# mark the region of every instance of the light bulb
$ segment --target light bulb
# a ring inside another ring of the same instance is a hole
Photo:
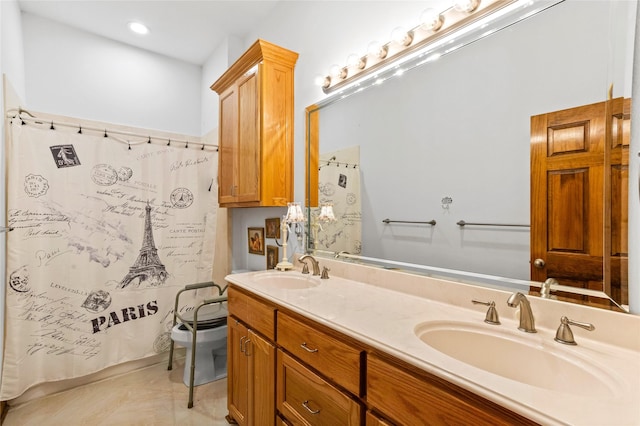
[[[353,68],[364,69],[364,68],[366,64],[366,58],[364,58],[354,53],[351,53],[347,58],[347,66]]]
[[[480,0],[454,0],[453,5],[454,9],[460,12],[464,12],[469,13],[473,12],[479,5],[480,4]]]
[[[330,67],[330,73],[331,77],[338,79],[342,79],[346,77],[346,70],[338,65],[336,64],[335,64]]]
[[[317,75],[314,79],[314,84],[321,87],[326,88],[330,86],[331,79],[327,76]]]
[[[444,21],[444,19],[442,15],[434,9],[428,8],[423,11],[420,17],[420,23],[426,30],[436,31],[441,28]]]
[[[391,34],[391,39],[398,44],[405,46],[409,46],[413,40],[413,32],[408,32],[402,27],[396,27]]]
[[[367,50],[368,54],[375,57],[380,59],[384,59],[386,56],[388,51],[387,47],[376,41],[372,41],[368,46]]]

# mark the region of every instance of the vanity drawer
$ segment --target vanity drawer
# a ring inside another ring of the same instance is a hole
[[[275,339],[275,314],[276,310],[275,306],[259,300],[243,292],[232,286],[228,288],[228,308],[229,314],[234,316],[247,324],[254,330],[260,333],[272,341]]]
[[[361,371],[361,357],[362,351],[340,340],[338,335],[332,336],[315,327],[294,318],[282,312],[278,312],[277,329],[277,344],[313,368],[319,371],[329,379],[356,395],[360,395]]]
[[[494,425],[535,425],[536,423],[480,397],[414,367],[405,369],[389,363],[370,353],[367,358],[367,403],[399,424],[455,424]]]
[[[386,421],[380,418],[369,411],[367,411],[366,416],[365,425],[368,426],[393,426],[393,424]]]
[[[363,408],[360,404],[305,367],[301,363],[282,351],[278,349],[277,361],[278,376],[277,381],[277,401],[278,409],[288,421],[295,425],[333,426],[337,425],[346,426],[360,426]]]

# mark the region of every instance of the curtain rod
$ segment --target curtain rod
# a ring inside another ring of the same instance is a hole
[[[324,167],[334,164],[338,167],[343,166],[346,168],[351,168],[355,169],[359,166],[358,165],[357,163],[352,163],[336,161],[336,157],[334,156],[327,160],[320,160],[319,163],[323,163],[319,165],[318,170],[322,169]]]
[[[151,143],[152,139],[157,140],[166,141],[169,147],[173,141],[173,143],[185,144],[185,148],[187,148],[190,142],[186,140],[173,139],[165,137],[159,137],[130,132],[114,130],[109,130],[106,128],[98,128],[79,125],[81,124],[70,124],[47,119],[39,118],[23,108],[9,110],[7,113],[7,118],[12,119],[18,118],[22,120],[22,124],[26,124],[25,121],[30,121],[39,124],[50,124],[52,130],[55,130],[55,126],[58,126],[78,129],[78,133],[82,134],[83,129],[84,130],[99,132],[104,132],[105,138],[110,134],[135,137],[142,139],[146,139],[146,143]],[[199,142],[191,142],[193,146],[201,147],[203,150],[205,146],[215,148],[216,152],[219,150],[218,145]],[[28,115],[29,117],[22,116],[23,113]],[[139,142],[144,144],[144,141]],[[10,115],[12,111],[14,114]]]

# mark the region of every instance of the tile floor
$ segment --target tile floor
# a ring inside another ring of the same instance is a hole
[[[194,387],[194,408],[188,409],[188,388],[182,381],[184,358],[174,360],[174,368],[168,372],[166,363],[157,364],[125,374],[10,407],[2,426],[83,426],[130,425],[151,426],[194,425],[221,426],[229,424],[224,420],[227,413],[226,404],[227,381],[224,379]]]

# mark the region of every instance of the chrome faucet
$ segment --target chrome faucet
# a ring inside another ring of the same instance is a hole
[[[298,259],[298,261],[304,264],[304,266],[302,272],[304,274],[309,274],[308,265],[305,261],[306,259],[310,259],[313,269],[313,275],[315,276],[320,275],[320,270],[318,261],[311,255],[309,254],[305,254]]]
[[[508,306],[512,307],[516,307],[520,306],[520,320],[518,329],[525,332],[532,333],[536,333],[534,317],[531,308],[529,301],[523,293],[517,292],[510,296],[507,302]]]

